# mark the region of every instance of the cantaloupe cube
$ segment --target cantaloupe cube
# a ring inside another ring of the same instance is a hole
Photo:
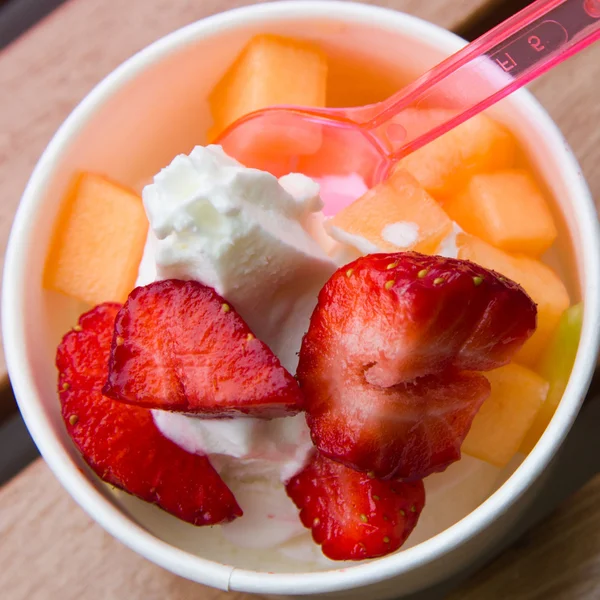
[[[44,286],[93,305],[108,301],[124,302],[134,285],[143,251],[148,228],[148,223],[140,197],[133,192],[101,176],[89,173],[83,173],[76,176],[66,196],[58,218],[45,268]]]
[[[534,256],[539,256],[552,245],[557,236],[557,232],[551,212],[538,186],[532,176],[525,170],[510,169],[490,173],[475,175],[461,192],[445,201],[444,208],[448,215],[459,224],[462,229],[477,236],[495,246],[509,252],[519,252]]]
[[[542,262],[523,255],[511,255],[471,235],[459,234],[457,238],[458,258],[469,260],[496,271],[521,285],[537,305],[538,314],[536,331],[517,354],[514,360],[529,366],[535,366],[543,348],[547,345],[558,324],[560,317],[569,304],[569,295],[564,285],[555,272]]]
[[[419,184],[414,177],[402,170],[396,170],[390,178],[374,187],[360,198],[342,210],[325,225],[331,236],[339,241],[348,243],[348,236],[356,236],[369,242],[375,251],[392,252],[403,250],[414,250],[426,253],[433,253],[438,247],[440,243],[452,230],[452,223],[440,206]]]
[[[533,422],[548,393],[549,385],[547,381],[531,370],[513,363],[483,374],[491,383],[491,395],[482,405],[473,422],[470,430],[462,445],[463,452],[499,467],[504,467],[518,450],[523,438]]]
[[[319,146],[312,152],[302,152],[298,159],[294,170],[314,178],[320,178],[326,176],[346,176],[359,175],[368,185],[370,176],[381,160],[381,156],[371,144],[367,142],[363,135],[353,129],[328,128],[323,131]],[[294,141],[294,146],[298,148],[298,143]],[[354,150],[349,152],[349,147]],[[306,141],[303,147],[307,147]]]
[[[271,106],[285,104],[319,107],[325,107],[326,95],[327,63],[325,55],[318,47],[308,43],[271,35],[258,35],[251,40],[234,63],[215,87],[209,98],[214,123],[209,136],[209,141],[213,139],[230,124],[248,113]]]
[[[550,382],[550,388],[547,397],[525,437],[520,448],[521,452],[527,453],[532,450],[550,422],[561,400],[569,379],[579,345],[583,316],[583,305],[579,303],[571,307],[563,313],[558,327],[550,343],[544,350],[537,368],[539,374]]]
[[[474,174],[508,168],[513,165],[516,147],[514,139],[506,129],[485,115],[479,114],[400,160],[397,167],[410,171],[426,190],[437,198],[442,199],[460,190]],[[428,121],[438,123],[440,114],[449,113],[446,109],[430,109],[431,114],[426,114],[416,120],[413,130],[421,131]]]

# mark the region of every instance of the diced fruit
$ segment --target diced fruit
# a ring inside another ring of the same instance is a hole
[[[46,263],[44,278],[44,286],[93,305],[108,301],[123,302],[134,285],[148,229],[148,223],[140,198],[133,192],[98,175],[82,172],[75,179],[65,199],[57,224]]]
[[[62,414],[68,433],[91,468],[104,481],[159,507],[183,520],[196,525],[210,525],[230,521],[243,514],[233,495],[205,456],[188,453],[162,435],[155,425],[150,411],[113,401],[103,396],[101,391],[108,372],[107,366],[115,319],[120,307],[116,304],[105,303],[80,316],[78,325],[65,335],[57,350],[56,363],[59,372],[58,389]]]
[[[279,360],[263,342],[255,338],[246,324],[233,308],[211,288],[195,281],[162,280],[134,289],[116,317],[109,363],[108,381],[102,392],[111,398],[143,407],[192,413],[197,417],[211,418],[245,416],[268,418],[281,417],[297,413],[302,408],[302,396],[296,381],[281,365]]]
[[[569,305],[569,295],[562,281],[549,267],[537,260],[521,255],[514,256],[492,246],[473,236],[461,234],[457,235],[458,258],[469,260],[495,271],[519,283],[537,304],[538,315],[536,332],[516,355],[515,361],[534,368],[543,348],[547,345],[564,311]]]
[[[428,192],[437,197],[443,198],[455,193],[466,184],[469,178],[475,174],[511,167],[514,161],[516,146],[512,135],[503,127],[484,115],[479,114],[400,160],[397,166],[410,172]],[[423,115],[418,119],[415,111],[411,111],[411,118],[419,124],[412,127],[419,131],[423,130],[429,122],[436,123],[440,121],[439,114],[444,115],[451,111],[444,109],[422,110]]]
[[[329,65],[327,88],[327,107],[361,107],[379,102],[387,99],[407,83],[405,75],[372,60],[357,43],[352,50],[347,46],[342,53],[337,53],[334,60]]]
[[[425,253],[434,253],[440,243],[452,230],[452,222],[439,205],[419,184],[414,177],[402,170],[396,170],[391,177],[370,190],[359,199],[342,210],[327,223],[328,233],[339,241],[346,242],[348,234],[366,239],[380,251],[396,251],[410,249]]]
[[[298,105],[324,108],[326,97],[327,61],[323,53],[314,45],[296,40],[270,35],[258,35],[251,40],[234,63],[216,86],[210,96],[210,104],[214,122],[213,127],[209,136],[211,140],[216,138],[226,127],[241,117],[254,111],[276,105]]]
[[[494,173],[479,174],[473,177],[462,192],[448,199],[444,204],[444,210],[468,233],[474,234],[491,244],[508,252],[519,252],[535,256],[539,256],[552,245],[558,235],[551,212],[540,190],[532,176],[524,170],[505,170]]]
[[[425,503],[425,492],[422,480],[409,483],[378,480],[333,461],[317,453],[309,464],[289,481],[286,487],[289,496],[300,510],[300,517],[303,524],[312,531],[314,541],[321,546],[324,554],[334,560],[358,560],[386,555],[396,550],[403,544],[414,528]]]
[[[276,177],[281,177],[292,172],[300,172],[314,177],[315,171],[306,171],[303,162],[307,155],[321,156],[329,147],[323,149],[323,133],[321,124],[302,121],[292,117],[288,111],[266,111],[258,118],[252,116],[237,124],[233,129],[225,131],[222,136],[215,139],[214,143],[222,146],[226,153],[247,167],[269,172]],[[347,156],[347,144],[343,150]]]
[[[365,141],[364,136],[355,130],[343,128],[328,128],[323,132],[319,129],[320,138],[319,143],[309,152],[304,151],[298,152],[298,143],[294,142],[294,153],[302,155],[296,158],[297,162],[291,169],[313,178],[318,179],[329,176],[359,176],[369,187],[370,183],[371,172],[380,161],[380,155],[374,147]],[[315,129],[318,125],[312,125],[308,130]],[[352,152],[348,152],[348,148],[353,148]],[[309,126],[304,125],[304,130]],[[309,145],[304,143],[305,148]],[[352,199],[356,200],[359,196]]]
[[[571,307],[564,312],[552,340],[544,350],[538,365],[538,371],[550,384],[548,395],[521,445],[521,451],[527,453],[531,451],[545,430],[561,400],[569,379],[578,349],[583,317],[583,305],[580,303]]]
[[[534,420],[547,395],[549,386],[547,381],[531,370],[513,363],[484,374],[491,384],[491,396],[484,402],[474,419],[470,430],[464,441],[462,448],[463,452],[502,468],[506,465],[518,450],[524,437]]]
[[[379,478],[418,479],[445,468],[460,457],[460,447],[478,409],[489,393],[489,384],[483,375],[471,371],[489,370],[506,364],[535,329],[535,305],[519,286],[477,265],[459,260],[411,253],[394,253],[362,257],[337,271],[321,290],[316,308],[301,346],[297,376],[305,397],[307,420],[315,444],[324,455],[362,471],[372,472]]]

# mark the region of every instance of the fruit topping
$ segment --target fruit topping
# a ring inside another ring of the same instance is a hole
[[[543,433],[553,416],[565,391],[578,350],[583,318],[583,304],[579,303],[566,310],[561,317],[558,327],[551,340],[544,350],[537,366],[541,376],[548,380],[550,387],[546,399],[536,417],[521,446],[521,451],[526,453],[531,451]]]
[[[538,257],[553,244],[558,233],[551,212],[539,187],[531,175],[525,170],[510,169],[491,173],[487,173],[474,176],[460,193],[447,200],[444,204],[444,209],[453,220],[468,233],[476,235],[491,244],[508,252],[519,252]]]
[[[57,350],[56,364],[59,371],[58,390],[63,418],[70,436],[92,470],[104,481],[159,507],[181,519],[195,525],[211,525],[230,521],[243,514],[232,493],[211,465],[207,457],[188,453],[162,435],[155,425],[150,410],[120,403],[103,396],[101,391],[108,373],[107,367],[115,319],[120,307],[118,304],[107,303],[98,306],[81,316],[77,325],[65,335]]]
[[[192,413],[197,417],[214,418],[240,416],[271,418],[296,414],[302,407],[302,397],[297,383],[265,343],[256,338],[236,310],[211,288],[194,281],[162,280],[134,289],[116,317],[110,356],[108,379],[102,393],[113,399],[144,407]]]
[[[215,87],[210,96],[210,103],[214,124],[209,136],[212,140],[233,122],[247,114],[263,108],[281,104],[324,107],[326,98],[327,60],[321,50],[309,43],[272,35],[257,35],[247,45],[224,76]]]
[[[516,146],[513,136],[502,126],[483,114],[479,114],[470,119],[400,160],[396,167],[409,171],[428,192],[438,199],[443,199],[458,192],[474,174],[512,167],[514,160]],[[410,110],[400,116],[402,125],[410,132],[424,132],[448,118],[449,109],[425,109],[423,110]]]
[[[324,554],[334,560],[358,560],[383,556],[398,549],[403,544],[414,528],[425,503],[425,490],[422,482],[381,481],[315,453],[311,462],[287,483],[287,493],[300,510],[300,518],[305,527],[311,529],[314,541],[321,546]]]
[[[397,170],[390,177],[367,192],[360,198],[339,212],[326,225],[331,236],[341,242],[352,243],[352,236],[359,236],[368,242],[376,252],[391,252],[410,249],[425,253],[434,253],[442,241],[452,230],[452,222],[440,206],[420,185],[415,178],[405,171]]]
[[[488,269],[493,269],[521,285],[536,304],[538,316],[536,331],[515,357],[516,361],[534,368],[543,349],[548,345],[562,315],[569,305],[569,296],[564,284],[555,272],[542,262],[524,255],[511,255],[471,235],[459,234],[457,237],[458,257],[479,264]]]
[[[82,173],[76,176],[64,201],[54,234],[45,267],[44,278],[45,287],[78,299],[91,305],[107,302],[123,302],[134,285],[142,255],[148,228],[148,222],[143,209],[141,198],[132,191],[101,176],[89,173]]]
[[[530,369],[513,363],[485,373],[491,385],[491,396],[484,402],[474,419],[471,428],[462,445],[463,452],[502,468],[506,465],[516,453],[526,433],[532,424],[548,393],[548,382]]]
[[[473,372],[494,369],[507,363],[535,329],[536,311],[534,303],[516,283],[467,261],[410,253],[373,254],[359,259],[337,271],[322,289],[301,348],[297,376],[304,394],[308,422],[314,442],[323,454],[347,465],[382,478],[419,479],[444,468],[460,458],[460,447],[479,408],[490,392],[490,385],[483,375]]]

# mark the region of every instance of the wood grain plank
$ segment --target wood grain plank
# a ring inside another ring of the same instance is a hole
[[[0,53],[0,172],[3,200],[0,204],[0,271],[3,266],[5,245],[13,216],[26,181],[38,157],[56,129],[72,109],[96,83],[130,55],[164,34],[195,20],[224,9],[251,3],[247,0],[199,0],[193,3],[164,0],[71,0],[27,34]],[[0,591],[12,600],[36,599],[165,598],[215,600],[226,595],[182,580],[146,562],[107,535],[74,505],[42,462],[38,461],[0,491],[0,565]],[[438,1],[426,3],[419,0],[390,0],[379,2],[371,0],[371,4],[379,3],[417,15],[449,28],[457,27],[487,0]],[[0,348],[0,376],[5,373],[4,357]]]
[[[0,490],[0,498],[0,597],[12,600],[217,600],[248,600],[250,596],[238,593],[227,593],[202,586],[178,577],[147,561],[121,544],[103,530],[79,508],[63,489],[43,461],[39,460]]]
[[[108,535],[80,509],[61,487],[41,458],[0,491],[0,588],[2,596],[14,600],[98,600],[125,598],[132,600],[249,600],[257,597],[239,593],[228,594],[184,580],[146,561]],[[554,514],[527,534],[512,548],[449,596],[449,600],[595,600],[600,596],[600,475],[561,506]]]
[[[4,249],[16,207],[33,166],[54,132],[74,107],[96,83],[127,58],[156,39],[175,29],[201,18],[229,8],[255,3],[250,0],[196,0],[192,2],[159,0],[71,0],[17,41],[0,53],[0,185],[3,193],[0,208],[0,275],[4,264]],[[486,4],[488,0],[437,0],[433,2],[418,0],[367,0],[366,4],[379,4],[417,15],[449,28],[457,27],[475,11]],[[3,351],[0,347],[0,378],[5,372]]]
[[[224,1],[206,0],[187,3],[164,0],[72,0],[43,23],[0,54],[0,184],[4,195],[0,207],[0,239],[5,241],[18,200],[33,165],[56,128],[74,106],[99,79],[134,52],[166,32],[224,7]],[[187,582],[145,561],[106,534],[73,503],[41,460],[37,462],[0,491],[0,596],[16,600],[54,600],[122,598],[143,599],[247,600],[251,597],[239,593],[229,595]],[[544,523],[454,595],[451,600],[510,598],[516,600],[560,599],[589,600],[600,597],[600,479],[595,480],[558,511],[553,519]],[[600,171],[595,168],[600,159],[600,105],[597,101],[597,83],[600,76],[600,48],[596,45],[535,83],[532,88],[565,133],[579,159],[596,198],[600,199]],[[473,0],[465,2],[381,1],[453,28],[484,3]],[[234,0],[227,6],[248,3]],[[0,374],[5,370],[0,358]]]
[[[511,549],[476,575],[473,579],[450,596],[448,600],[549,600],[597,600],[600,596],[600,476],[597,476],[559,508],[552,517],[539,525],[527,534]]]

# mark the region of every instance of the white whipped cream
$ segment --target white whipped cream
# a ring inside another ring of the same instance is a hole
[[[326,225],[330,218],[325,216],[322,212],[317,212],[310,214],[305,223],[305,228],[307,231],[317,242],[330,258],[337,250],[343,245],[327,233]]]
[[[437,250],[438,255],[450,258],[458,258],[457,235],[464,232],[457,223],[453,222],[452,225],[452,230],[441,242]]]
[[[352,234],[336,226],[329,226],[327,229],[330,235],[335,239],[344,244],[351,246],[363,254],[368,254],[381,252],[380,248],[375,244],[363,236]]]
[[[221,527],[223,535],[232,544],[247,548],[272,548],[291,540],[308,545],[314,545],[309,534],[298,519],[298,511],[287,495],[284,485],[289,479],[303,468],[314,448],[303,413],[293,417],[269,420],[245,418],[241,419],[208,420],[189,418],[176,413],[153,411],[154,421],[161,432],[189,452],[209,455],[212,464],[227,483],[245,513],[243,517]]]
[[[316,183],[303,175],[295,174],[282,177],[280,181],[268,173],[244,167],[228,156],[217,146],[195,147],[189,156],[179,155],[154,178],[154,183],[143,189],[143,200],[152,231],[157,238],[155,256],[158,278],[194,279],[212,287],[236,308],[256,335],[270,346],[286,368],[294,372],[297,365],[296,353],[308,324],[318,291],[337,267],[304,227],[310,215],[323,208]]]
[[[149,229],[146,240],[141,261],[138,270],[138,275],[135,283],[136,287],[140,286],[144,286],[157,280],[157,271],[155,258],[156,246],[158,241],[151,228]]]
[[[331,251],[331,256],[338,265],[346,264],[342,261],[350,262],[359,256],[373,253],[388,252],[363,236],[349,233],[337,226],[328,225],[326,219],[323,226],[332,238],[340,242],[342,246]],[[406,221],[401,221],[385,225],[382,231],[382,238],[398,247],[398,251],[409,248],[419,239],[419,227],[417,223]],[[452,221],[452,230],[440,243],[436,251],[436,255],[452,258],[458,258],[457,235],[464,232],[456,223]]]
[[[195,148],[189,156],[179,156],[144,189],[143,200],[151,226],[140,265],[137,286],[166,278],[194,279],[213,287],[232,304],[260,338],[268,344],[291,372],[295,371],[300,344],[316,302],[318,291],[337,266],[345,264],[361,255],[381,251],[367,239],[338,230],[327,233],[318,184],[301,175],[293,174],[277,179],[264,172],[245,168],[215,146]],[[188,451],[209,455],[212,463],[235,494],[245,516],[219,528],[226,543],[260,552],[275,548],[290,560],[317,565],[321,568],[333,563],[324,557],[298,518],[298,511],[285,492],[284,483],[304,466],[313,448],[304,415],[270,421],[255,419],[204,420],[162,411],[152,411],[155,422],[164,435]],[[495,479],[493,468],[467,457],[444,473],[427,478],[428,505],[409,544],[424,540],[464,516],[491,492]],[[389,241],[400,247],[410,245],[410,238],[419,233],[417,223],[401,222],[388,226]],[[336,199],[346,204],[366,191],[366,186],[357,179],[347,181],[348,189]],[[462,498],[463,480],[473,483],[481,493],[469,495],[469,501],[451,503],[455,508],[450,511],[439,508],[448,505],[448,497]],[[446,256],[456,256],[457,225],[439,247]],[[321,182],[339,188],[339,180]]]
[[[213,465],[219,471],[234,475],[237,479],[251,479],[266,477],[285,483],[304,466],[313,447],[303,413],[292,417],[269,420],[249,418],[239,419],[198,419],[167,411],[154,411],[154,420],[159,429],[168,437],[176,441],[179,446],[192,453],[209,454]]]
[[[402,221],[386,225],[381,232],[382,239],[400,248],[409,248],[417,242],[419,238],[419,228],[418,224],[411,222],[406,222]]]
[[[212,287],[234,306],[257,336],[269,345],[287,369],[294,373],[297,365],[297,355],[320,289],[337,267],[316,239],[325,245],[327,237],[322,225],[322,205],[318,184],[303,175],[291,174],[278,179],[265,172],[246,168],[228,156],[217,146],[195,147],[189,156],[179,155],[143,189],[143,202],[151,226],[138,275],[138,285],[165,278],[194,279]],[[263,548],[277,546],[291,540],[313,544],[282,484],[303,468],[313,447],[304,415],[268,421],[254,418],[218,420],[198,419],[184,415],[155,410],[153,414],[156,425],[165,436],[190,452],[206,454],[234,493],[244,512],[244,517],[222,527],[223,535],[233,544],[244,547]]]

